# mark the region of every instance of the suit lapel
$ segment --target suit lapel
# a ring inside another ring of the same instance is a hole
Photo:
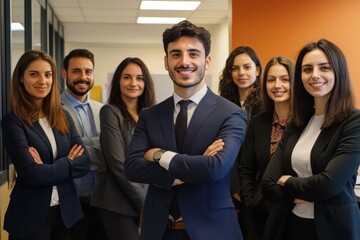
[[[323,167],[319,167],[319,164],[323,165],[324,163],[327,164],[328,159],[324,159],[324,161],[319,161],[319,159],[322,159],[321,154],[324,153],[324,152],[330,141],[334,135],[337,128],[333,126],[332,127],[323,129],[315,142],[315,143],[311,151],[311,165],[313,173],[313,174],[317,174],[317,169],[323,169]],[[312,159],[318,159],[317,161],[313,161]]]
[[[192,140],[194,139],[204,122],[204,119],[207,119],[210,114],[215,110],[216,106],[216,101],[215,94],[211,92],[212,91],[208,89],[207,93],[199,103],[199,104],[195,110],[188,127],[184,141],[184,147],[185,153],[192,145]]]
[[[159,121],[161,126],[163,137],[164,138],[168,148],[170,150],[176,151],[175,127],[174,124],[174,102],[173,97],[170,97],[167,99],[162,103],[164,105],[160,108],[158,108],[159,111],[157,115],[159,116]],[[172,109],[169,112],[168,109]]]
[[[34,122],[31,126],[31,127],[34,131],[42,140],[45,144],[48,149],[49,149],[51,153],[52,151],[51,145],[46,135],[39,122],[38,121]]]

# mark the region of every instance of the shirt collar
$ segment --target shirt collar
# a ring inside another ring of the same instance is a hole
[[[190,100],[197,105],[198,105],[202,98],[206,95],[207,91],[207,87],[205,84],[201,89],[189,98],[187,99]],[[173,96],[174,100],[174,107],[175,107],[177,103],[181,100],[183,100],[183,98],[182,98],[174,92]]]
[[[89,103],[89,99],[87,95],[85,102],[82,102],[80,101],[76,98],[66,91],[64,91],[65,95],[68,99],[73,107],[75,108],[82,105],[88,105]]]

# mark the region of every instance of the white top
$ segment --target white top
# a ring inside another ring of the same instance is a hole
[[[47,118],[42,118],[38,120],[47,137],[51,145],[53,153],[53,158],[56,159],[57,153],[57,147],[55,138],[51,127],[48,121],[47,122]],[[59,197],[58,193],[57,188],[56,186],[53,186],[51,199],[50,206],[54,206],[59,205]]]
[[[314,115],[310,120],[305,128],[302,133],[297,143],[294,148],[292,153],[291,160],[293,170],[297,173],[298,177],[308,177],[313,175],[311,167],[311,151],[321,131],[321,127],[323,123],[325,115]],[[307,202],[303,203],[296,204],[292,211],[296,215],[303,218],[314,219],[314,202]]]

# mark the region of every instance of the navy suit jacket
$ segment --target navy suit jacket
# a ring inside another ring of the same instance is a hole
[[[178,199],[179,205],[190,239],[197,240],[225,239],[229,240],[242,239],[242,235],[237,221],[236,214],[229,190],[231,169],[236,158],[244,137],[246,129],[246,113],[236,105],[221,97],[214,94],[209,89],[197,107],[189,124],[183,147],[185,154],[176,154],[173,158],[167,171],[158,164],[144,159],[145,152],[151,148],[157,147],[171,151],[176,152],[176,146],[174,122],[174,104],[172,96],[161,103],[141,112],[125,162],[125,171],[128,178],[132,181],[150,184],[143,211],[143,221],[140,239],[153,240],[161,239],[168,223],[170,205],[175,192]],[[203,156],[204,151],[217,139],[223,139],[225,143],[225,148],[214,156]],[[184,184],[172,187],[175,178],[182,180]]]
[[[291,161],[291,156],[294,148],[303,130],[291,125],[286,130],[281,141],[268,166],[263,177],[262,184],[262,194],[268,199],[290,210],[294,207],[293,203],[295,198],[302,199],[314,203],[315,224],[319,239],[334,240],[341,239],[352,240],[356,240],[360,239],[360,213],[354,190],[360,159],[360,112],[358,110],[342,122],[322,130],[315,143],[311,151],[311,165],[313,176],[302,178],[298,177],[292,168]],[[294,176],[287,180],[284,187],[277,184],[277,180],[283,175],[289,175]]]
[[[90,168],[90,159],[87,151],[81,156],[71,161],[67,160],[67,155],[71,147],[75,144],[83,144],[69,116],[68,117],[70,129],[68,134],[62,135],[57,129],[53,128],[53,131],[57,146],[57,156],[54,160],[52,149],[49,141],[39,122],[35,122],[29,127],[11,112],[1,120],[3,137],[5,148],[14,166],[17,173],[17,177],[15,185],[10,196],[10,200],[8,208],[5,215],[4,228],[11,234],[19,238],[24,238],[29,237],[37,232],[45,223],[49,209],[53,186],[57,187],[59,196],[61,216],[66,227],[70,227],[84,216],[83,215],[73,182],[72,178],[80,177],[86,174]],[[41,157],[43,164],[36,164],[28,151],[28,147],[33,147],[37,150]]]

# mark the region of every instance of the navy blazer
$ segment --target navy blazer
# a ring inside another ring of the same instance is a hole
[[[52,149],[49,141],[46,135],[38,121],[29,126],[27,125],[11,112],[1,120],[3,137],[5,148],[14,166],[17,173],[17,177],[15,185],[10,196],[10,201],[5,215],[4,228],[11,234],[19,238],[24,238],[29,237],[36,233],[45,223],[49,209],[53,186],[57,187],[59,196],[61,216],[66,227],[70,228],[76,222],[83,217],[83,215],[73,182],[72,178],[80,177],[86,174],[90,168],[90,159],[87,151],[84,152],[82,156],[71,161],[67,160],[67,155],[71,147],[75,144],[83,144],[69,115],[68,120],[70,128],[69,133],[62,135],[57,129],[53,128],[53,131],[57,146],[57,156],[54,160]],[[33,147],[37,150],[41,157],[43,164],[36,164],[28,151],[28,147]]]
[[[360,159],[360,112],[357,111],[342,122],[322,130],[313,147],[311,153],[311,165],[313,176],[302,178],[298,177],[292,168],[291,161],[291,156],[294,148],[301,134],[303,129],[299,129],[292,125],[285,131],[284,135],[265,172],[262,182],[262,190],[263,196],[287,209],[293,209],[295,198],[306,200],[314,203],[315,224],[319,239],[334,240],[342,239],[351,240],[356,240],[360,239],[360,213],[354,190]],[[283,175],[289,175],[294,176],[287,180],[284,187],[277,184],[278,179]]]
[[[144,159],[145,152],[151,148],[159,147],[165,150],[176,152],[176,146],[174,122],[174,104],[172,96],[161,103],[141,112],[125,162],[125,172],[130,181],[150,183],[143,211],[143,218],[140,239],[153,240],[161,239],[168,223],[170,205],[175,192],[178,199],[180,209],[190,238],[194,240],[213,239],[242,240],[242,236],[229,190],[231,169],[236,158],[244,137],[246,129],[246,113],[236,105],[221,97],[216,95],[208,89],[206,94],[197,107],[189,124],[184,141],[184,154],[176,154],[173,158],[167,171],[158,164]],[[203,156],[204,151],[217,139],[223,139],[225,143],[225,148],[214,156]],[[176,178],[181,180],[185,183],[175,187],[171,186]]]

